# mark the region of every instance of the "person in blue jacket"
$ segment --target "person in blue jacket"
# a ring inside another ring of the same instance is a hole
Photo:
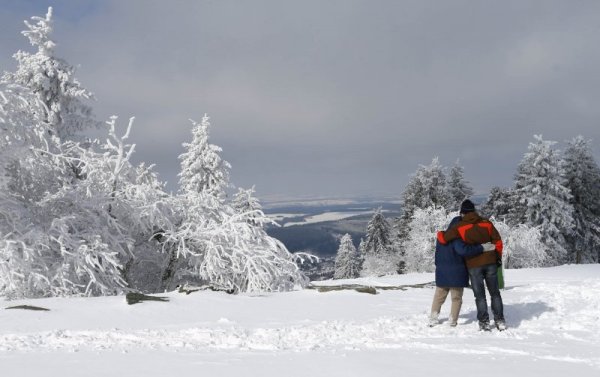
[[[457,239],[445,245],[436,240],[435,261],[436,270],[435,272],[436,288],[431,309],[429,324],[431,327],[439,323],[439,313],[449,293],[451,296],[451,307],[449,321],[450,326],[456,327],[462,303],[462,299],[464,288],[469,286],[469,275],[464,258],[478,255],[491,247],[496,247],[491,244],[479,245],[471,245],[464,243],[461,239]],[[461,220],[460,216],[453,218],[447,229],[449,229]]]

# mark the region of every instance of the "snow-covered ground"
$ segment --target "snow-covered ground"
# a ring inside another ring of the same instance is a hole
[[[347,291],[320,293],[314,290],[252,296],[248,295],[233,296],[215,292],[199,292],[191,294],[168,293],[171,302],[147,302],[131,306],[126,304],[124,297],[69,298],[11,301],[0,301],[0,307],[26,304],[46,307],[51,311],[0,310],[0,370],[3,376],[267,376],[467,376],[597,376],[600,372],[600,265],[506,271],[507,288],[502,292],[509,331],[482,333],[477,330],[474,301],[470,290],[465,291],[464,304],[458,328],[451,328],[444,323],[431,329],[425,325],[433,291],[432,287],[381,291],[376,295]],[[345,283],[364,283],[378,286],[426,283],[433,280],[432,274],[412,274],[403,276],[352,280]],[[446,303],[441,317],[446,318],[450,303]]]

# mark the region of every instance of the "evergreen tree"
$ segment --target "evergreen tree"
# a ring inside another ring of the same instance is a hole
[[[529,144],[528,151],[519,165],[515,180],[515,195],[519,205],[513,213],[514,217],[518,223],[522,223],[532,227],[539,227],[542,237],[542,241],[546,246],[549,254],[548,263],[553,264],[560,264],[568,261],[568,245],[565,237],[571,234],[574,226],[573,215],[572,197],[565,178],[565,174],[557,151],[551,147],[557,142],[543,140],[542,135],[535,135],[535,141]]]
[[[402,222],[405,224],[409,222],[415,210],[419,208],[424,209],[433,206],[442,207],[451,210],[456,210],[455,208],[451,208],[453,201],[446,184],[446,177],[444,170],[437,157],[432,160],[431,164],[426,166],[422,165],[419,167],[409,182],[402,196],[402,210],[403,208]]]
[[[16,84],[28,88],[44,106],[42,108],[42,120],[49,125],[49,132],[62,138],[71,137],[81,130],[100,125],[92,116],[92,108],[84,102],[92,97],[92,93],[85,89],[74,76],[75,68],[62,59],[55,56],[54,49],[56,45],[50,38],[53,30],[52,13],[52,8],[49,8],[45,17],[32,17],[34,24],[24,21],[28,29],[21,33],[27,37],[32,45],[38,48],[37,52],[33,54],[22,51],[17,52],[14,56],[18,64],[16,72],[4,72],[1,82],[5,84]]]
[[[382,209],[378,208],[369,222],[367,228],[366,241],[365,239],[364,252],[367,254],[378,255],[382,255],[390,252],[391,240],[391,229],[387,221],[382,213]]]
[[[398,255],[393,249],[391,230],[390,226],[379,208],[375,212],[367,227],[366,239],[361,244],[361,251],[363,260],[361,276],[379,276],[397,273],[399,268],[399,259]]]
[[[566,185],[572,194],[571,203],[574,210],[573,215],[575,224],[574,231],[568,238],[571,249],[571,254],[568,260],[574,263],[595,263],[599,261],[600,239],[600,169],[593,157],[590,148],[590,141],[585,139],[581,136],[577,136],[570,141],[564,155],[564,169],[566,177]]]
[[[480,211],[481,215],[487,217],[494,217],[501,220],[507,220],[511,212],[511,209],[515,206],[513,193],[511,189],[497,187],[493,187],[491,190],[486,202],[481,206]]]
[[[402,260],[406,252],[402,246],[409,235],[409,224],[411,221],[415,210],[428,208],[433,206],[445,208],[449,211],[454,211],[458,208],[452,208],[453,204],[453,199],[449,192],[443,167],[439,162],[439,160],[436,156],[428,166],[420,165],[409,182],[402,196],[402,214],[397,225],[398,232],[394,243],[398,246],[397,253]],[[401,261],[399,270],[402,271],[403,262]]]
[[[250,224],[258,226],[264,225],[258,221],[261,217],[262,211],[262,206],[259,201],[254,195],[255,191],[254,185],[251,189],[246,189],[238,188],[238,191],[233,198],[231,204],[233,208],[238,214],[242,215],[247,218]]]
[[[334,279],[349,279],[358,277],[360,270],[360,259],[357,251],[349,234],[345,234],[340,241],[340,245],[337,252],[335,262],[335,266]]]
[[[461,203],[466,199],[471,197],[474,193],[473,189],[464,177],[464,170],[457,159],[457,161],[451,169],[448,175],[447,188],[450,199],[449,205],[446,207],[449,209],[455,211],[459,210]]]
[[[209,116],[205,114],[200,124],[192,121],[193,127],[192,131],[193,139],[191,143],[185,143],[182,145],[186,148],[186,152],[178,156],[181,161],[180,184],[182,192],[187,193],[206,193],[221,199],[225,194],[225,190],[229,184],[229,170],[232,166],[226,161],[222,160],[219,154],[222,150],[221,148],[208,142],[209,136]]]

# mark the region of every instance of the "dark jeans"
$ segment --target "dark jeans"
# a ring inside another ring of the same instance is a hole
[[[489,322],[489,318],[484,284],[484,280],[491,297],[491,306],[495,321],[504,321],[503,309],[503,305],[498,283],[497,270],[497,264],[489,264],[483,266],[471,268],[468,270],[471,282],[472,288],[475,298],[477,310],[477,319],[481,322]]]

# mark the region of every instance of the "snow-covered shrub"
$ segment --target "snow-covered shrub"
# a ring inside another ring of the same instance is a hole
[[[128,285],[128,263],[136,257],[136,242],[156,242],[151,239],[153,229],[158,222],[150,213],[164,193],[153,175],[144,166],[134,167],[128,162],[134,146],[123,143],[130,131],[121,139],[115,134],[115,118],[109,122],[109,139],[103,144],[96,141],[83,144],[71,141],[60,143],[58,136],[39,132],[40,143],[22,147],[19,161],[2,154],[2,160],[8,162],[1,167],[5,188],[0,195],[0,213],[5,221],[0,221],[1,251],[4,257],[0,263],[0,289],[8,296],[106,295],[119,293]]]
[[[532,268],[545,266],[548,260],[548,256],[545,244],[541,241],[542,237],[540,230],[535,227],[531,227],[524,224],[518,224],[512,227],[504,221],[498,221],[491,219],[500,234],[504,244],[503,255],[503,263],[506,268]]]
[[[375,255],[367,255],[363,257],[362,268],[360,273],[360,277],[382,276],[398,274],[398,268],[400,261],[400,259],[397,254],[387,253],[389,254]]]
[[[408,236],[404,241],[402,247],[404,253],[405,271],[410,272],[431,272],[435,270],[434,259],[435,253],[436,235],[437,231],[446,229],[452,218],[456,216],[456,213],[449,213],[442,207],[432,206],[424,209],[417,208],[414,212],[411,220],[408,225]]]
[[[184,220],[177,229],[162,234],[165,247],[174,248],[178,258],[183,257],[187,262],[179,273],[182,280],[186,278],[199,278],[211,284],[238,292],[282,291],[292,289],[296,286],[303,286],[308,282],[295,263],[295,258],[280,241],[268,236],[262,228],[250,224],[251,219],[265,224],[270,220],[260,211],[240,214],[211,194],[201,193],[189,193],[179,199],[184,203]]]

